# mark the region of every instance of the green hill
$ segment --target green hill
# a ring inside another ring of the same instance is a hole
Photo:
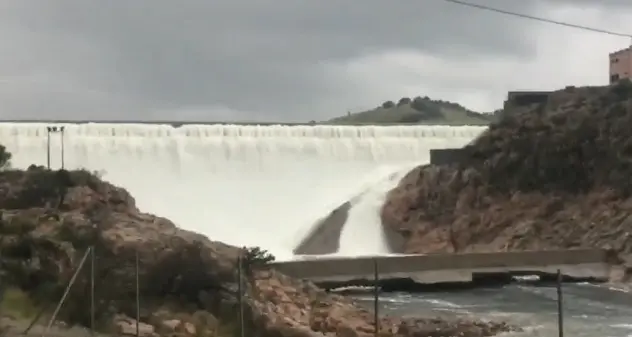
[[[468,109],[456,103],[438,100],[433,100],[427,97],[417,97],[413,99],[403,97],[396,103],[392,101],[386,101],[380,106],[371,110],[349,114],[345,116],[337,117],[321,123],[326,124],[352,124],[356,125],[369,124],[433,124],[456,125],[485,125],[495,120],[496,116],[492,113],[479,113]]]

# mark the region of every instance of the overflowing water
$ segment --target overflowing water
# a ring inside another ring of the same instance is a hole
[[[169,218],[180,227],[202,233],[213,239],[236,245],[261,246],[281,259],[290,258],[292,249],[309,231],[316,221],[343,203],[364,192],[350,212],[350,232],[346,232],[341,250],[348,255],[383,252],[378,214],[384,194],[399,181],[388,176],[419,164],[429,163],[429,149],[462,147],[483,132],[485,127],[413,126],[279,126],[195,125],[182,126],[131,124],[66,124],[63,138],[65,168],[84,168],[102,173],[103,178],[130,191],[141,210]],[[1,123],[0,128],[0,141],[14,154],[13,165],[22,169],[32,164],[47,165],[47,124],[25,123]],[[61,166],[62,137],[60,133],[52,133],[50,139],[52,168]],[[351,234],[355,240],[346,239]]]
[[[337,255],[347,256],[360,255],[389,254],[390,250],[388,246],[382,226],[380,211],[386,199],[386,194],[415,166],[407,166],[399,167],[395,169],[383,166],[384,174],[372,182],[369,187],[351,200],[351,207],[346,221],[341,234],[340,243],[340,247]]]

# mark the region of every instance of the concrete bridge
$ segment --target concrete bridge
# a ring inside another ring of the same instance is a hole
[[[320,283],[328,283],[373,280],[377,264],[377,271],[381,280],[396,279],[409,279],[422,284],[462,282],[471,282],[476,274],[497,274],[524,275],[555,274],[559,268],[566,277],[606,281],[610,276],[613,259],[609,251],[596,249],[579,249],[573,250],[529,251],[513,252],[410,255],[398,255],[367,257],[340,257],[330,256],[274,263],[274,267],[287,275]]]

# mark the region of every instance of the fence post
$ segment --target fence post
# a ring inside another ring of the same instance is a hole
[[[96,329],[96,297],[95,293],[96,283],[96,273],[97,265],[96,267],[97,258],[96,254],[97,252],[96,248],[98,245],[98,228],[96,223],[92,222],[92,240],[91,269],[90,293],[91,301],[91,318],[90,316],[91,324],[91,333],[94,334]]]
[[[93,335],[95,331],[95,272],[96,266],[95,264],[96,260],[95,253],[96,255],[95,248],[94,244],[91,248],[91,259],[90,282],[90,324],[91,334]]]
[[[0,320],[2,319],[3,315],[2,308],[2,304],[4,300],[5,288],[8,283],[6,280],[7,276],[2,268],[2,264],[0,263]],[[4,236],[0,236],[0,260],[1,262],[2,256],[2,245],[4,240]],[[3,328],[4,327],[0,326],[0,334],[4,333],[3,332],[2,330]],[[2,217],[1,213],[0,215],[0,219]]]
[[[138,250],[136,250],[135,255],[135,267],[136,299],[136,336],[139,337],[140,335],[140,331],[139,327],[140,321],[140,296],[139,275],[139,257]]]
[[[563,310],[563,301],[562,284],[563,276],[559,268],[557,271],[557,280],[556,284],[557,292],[557,303],[558,325],[558,337],[564,337],[564,326],[563,321],[564,323]]]
[[[87,259],[88,255],[91,251],[93,247],[89,247],[86,251],[77,269],[73,275],[63,294],[54,311],[48,323],[42,336],[46,336],[51,327],[63,304],[70,291],[70,290],[83,266]]]
[[[373,281],[374,289],[374,312],[375,332],[375,336],[379,335],[380,328],[379,315],[379,276],[378,263],[377,258],[373,258],[374,276],[374,283]]]
[[[238,281],[237,279],[238,285],[238,306],[239,314],[239,329],[240,337],[245,337],[244,319],[243,296],[244,298],[243,280],[242,282],[243,276],[243,261],[242,252],[240,251],[237,261]]]

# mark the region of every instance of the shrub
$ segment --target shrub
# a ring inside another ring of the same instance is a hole
[[[6,147],[2,145],[0,145],[0,169],[9,169],[11,166],[11,161],[12,155],[11,153],[7,151]]]
[[[262,249],[259,247],[244,247],[244,251],[242,259],[242,263],[245,270],[249,270],[263,266],[264,266],[271,262],[275,261],[275,257],[270,253],[266,250]]]

